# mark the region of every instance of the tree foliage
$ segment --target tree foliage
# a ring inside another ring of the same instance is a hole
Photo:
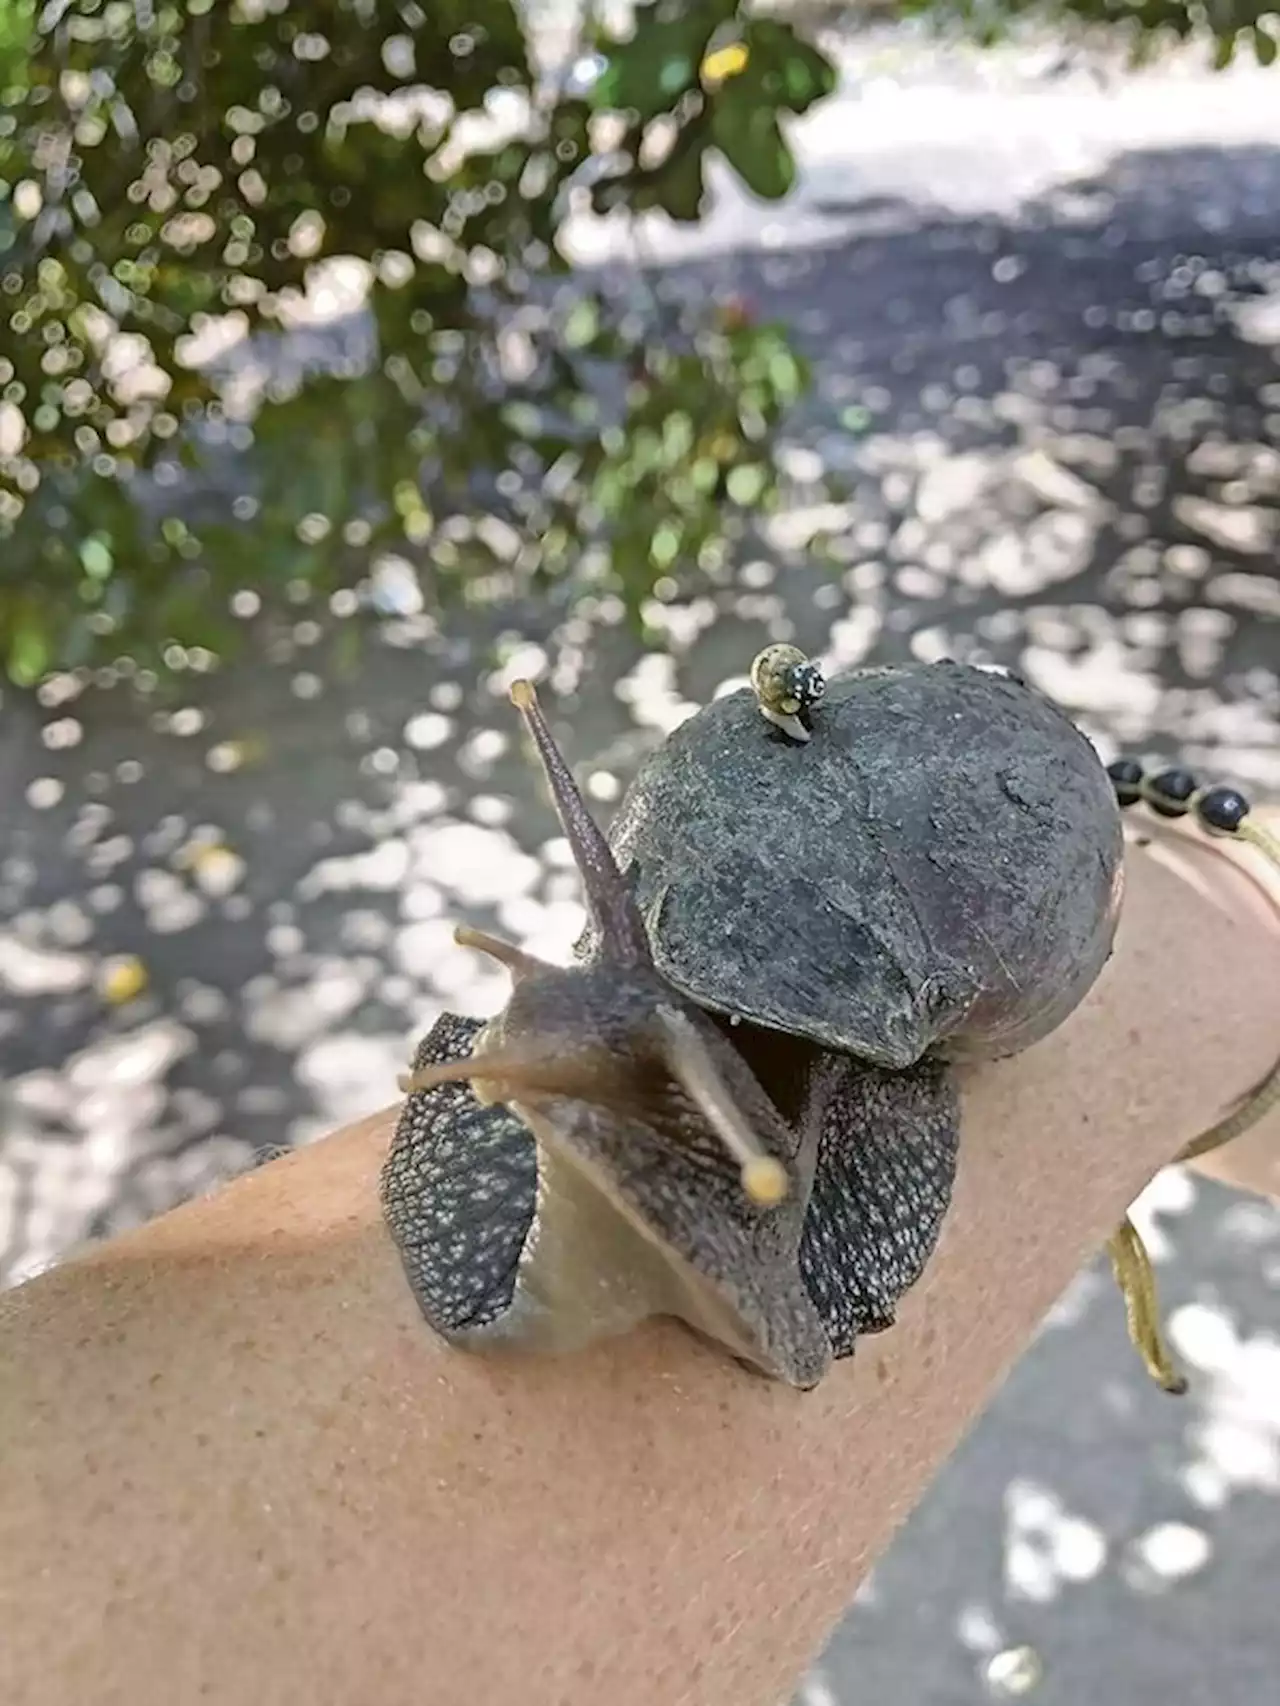
[[[704,208],[707,158],[718,151],[760,197],[784,196],[795,172],[783,125],[833,88],[832,67],[783,21],[743,18],[733,0],[649,4],[628,40],[593,39],[604,73],[580,91],[540,78],[511,0],[229,0],[75,0],[40,11],[0,128],[0,302],[0,643],[16,680],[118,654],[159,655],[172,643],[220,648],[234,640],[233,609],[308,587],[345,611],[374,598],[389,566],[413,598],[616,590],[634,614],[663,575],[723,555],[746,514],[777,499],[773,434],[808,377],[782,332],[730,304],[675,308],[643,289],[618,292],[567,267],[560,242],[567,216],[585,205],[622,218],[653,207],[690,221]],[[274,349],[322,267],[341,258],[359,265],[372,335],[366,353],[282,375]],[[229,346],[222,362],[202,356],[200,342]]]
[[[17,682],[127,654],[147,662],[178,646],[222,650],[236,641],[237,615],[309,595],[341,615],[381,605],[534,595],[565,609],[582,593],[615,592],[636,618],[656,586],[725,561],[753,515],[780,501],[776,435],[809,379],[781,326],[756,323],[742,304],[666,301],[636,272],[620,285],[567,264],[565,224],[585,207],[624,223],[656,210],[684,223],[706,210],[709,160],[718,155],[757,198],[784,198],[796,177],[786,126],[834,89],[833,65],[787,18],[728,0],[646,0],[624,39],[591,23],[579,45],[599,74],[571,85],[540,73],[514,0],[46,0],[0,0],[0,657]],[[1179,37],[1209,31],[1224,63],[1238,41],[1274,58],[1273,13],[1249,0],[911,0],[913,9],[981,31],[1037,13]],[[354,268],[365,296],[358,336],[339,357],[291,359],[287,337],[308,291],[338,262]]]

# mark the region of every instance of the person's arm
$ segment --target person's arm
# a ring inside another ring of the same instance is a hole
[[[778,1706],[876,1558],[1078,1267],[1098,1249],[1151,1175],[1269,1065],[1280,1035],[1277,942],[1140,852],[1132,857],[1120,944],[1093,997],[1047,1042],[1012,1061],[966,1073],[961,1174],[939,1251],[891,1329],[805,1395],[751,1376],[669,1323],[562,1360],[492,1360],[447,1349],[420,1320],[377,1210],[376,1180],[392,1117],[385,1113],[112,1242],[0,1299],[0,1698],[17,1706],[254,1706],[587,1706]]]
[[[1151,838],[1151,856],[1185,877],[1201,893],[1235,912],[1239,921],[1275,943],[1276,977],[1280,979],[1280,871],[1254,849],[1222,838],[1209,839],[1184,823],[1164,823],[1148,818],[1143,827]],[[1234,1187],[1280,1200],[1280,1108],[1250,1128],[1233,1141],[1187,1163],[1193,1171]],[[1272,836],[1280,836],[1280,808],[1264,807],[1254,813]]]

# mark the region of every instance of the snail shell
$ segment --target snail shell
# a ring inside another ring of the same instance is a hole
[[[750,672],[750,682],[762,715],[796,741],[807,742],[810,738],[809,715],[825,696],[826,682],[820,667],[795,646],[781,643],[764,648],[753,661]]]

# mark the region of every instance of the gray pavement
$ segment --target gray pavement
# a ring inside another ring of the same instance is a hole
[[[795,507],[713,595],[667,608],[672,657],[637,654],[607,601],[558,631],[527,610],[435,626],[421,615],[389,623],[355,667],[341,668],[314,611],[222,671],[186,670],[179,699],[160,708],[116,682],[0,700],[0,1274],[18,1280],[88,1237],[140,1221],[253,1161],[388,1100],[410,1043],[441,1007],[487,1012],[502,990],[449,941],[455,919],[499,927],[539,950],[564,953],[580,914],[554,824],[521,764],[500,687],[515,671],[548,669],[560,692],[564,736],[604,814],[647,745],[744,667],[765,636],[791,636],[835,663],[943,653],[1017,664],[1076,713],[1102,746],[1180,753],[1217,774],[1280,795],[1280,583],[1275,572],[1280,455],[1280,85],[1248,76],[1214,84],[1184,66],[1108,89],[1025,56],[940,56],[879,36],[847,52],[847,92],[800,133],[805,182],[792,207],[762,211],[733,196],[694,241],[651,235],[663,289],[732,285],[790,319],[819,361],[820,394],[794,436],[795,471],[837,465],[853,480],[853,502],[837,513]],[[1181,1405],[1147,1388],[1127,1349],[1118,1305],[1098,1265],[1081,1275],[986,1416],[909,1523],[800,1694],[812,1706],[945,1706],[995,1697],[1258,1706],[1275,1698],[1280,1450],[1280,1213],[1171,1171],[1143,1199],[1178,1345],[1197,1379]],[[829,529],[843,558],[836,575],[804,562],[806,537]],[[626,262],[602,232],[581,230],[583,258]]]

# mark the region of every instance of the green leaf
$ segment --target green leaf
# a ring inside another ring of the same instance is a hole
[[[299,67],[297,30],[279,5],[244,9],[201,0],[144,8],[94,2],[61,9],[0,0],[0,26],[22,20],[20,92],[0,116],[0,178],[44,191],[68,144],[77,158],[75,190],[37,252],[28,222],[0,216],[7,287],[4,394],[26,417],[23,456],[0,467],[0,658],[19,681],[124,655],[155,668],[170,640],[218,651],[239,643],[249,624],[228,614],[236,591],[256,589],[266,613],[292,611],[295,594],[321,620],[332,591],[357,588],[388,549],[406,558],[436,599],[484,601],[565,583],[560,609],[597,587],[603,561],[633,614],[668,567],[696,573],[726,564],[744,536],[741,506],[768,506],[777,492],[773,432],[807,382],[807,369],[776,330],[727,321],[706,304],[707,338],[685,339],[660,312],[606,295],[545,311],[568,260],[556,243],[582,183],[629,215],[652,208],[689,222],[704,212],[706,151],[717,146],[754,194],[777,200],[796,171],[778,121],[833,87],[831,67],[787,26],[746,16],[738,0],[666,0],[638,7],[633,38],[608,44],[609,67],[594,96],[555,99],[536,132],[457,155],[432,118],[393,132],[357,116],[364,92],[391,97],[436,71],[462,119],[532,85],[525,38],[512,0],[459,0],[329,0],[314,10],[330,52]],[[236,314],[248,339],[271,338],[317,259],[349,254],[372,269],[373,336],[335,371],[298,370],[241,409],[224,407],[222,368],[192,366],[186,346],[207,315]],[[105,310],[125,337],[145,341],[163,383],[136,402],[117,393],[94,338]],[[511,527],[524,549],[499,572],[474,542],[486,516]],[[592,160],[592,121],[606,99],[629,109],[620,149]],[[637,164],[647,124],[659,114],[675,117],[674,147],[655,167]],[[721,82],[703,72],[708,46],[750,44]],[[137,500],[154,479],[172,498],[155,518]],[[163,198],[147,190],[161,159],[171,182]],[[83,35],[54,26],[65,15],[94,23]],[[331,623],[354,645],[364,622]]]
[[[114,565],[114,561],[110,547],[109,537],[99,534],[94,534],[85,539],[80,546],[79,555],[86,575],[93,581],[99,582],[111,577]]]
[[[792,25],[775,19],[757,18],[747,24],[743,38],[750,55],[744,78],[759,85],[761,96],[773,98],[775,104],[795,114],[803,114],[818,101],[831,95],[837,86],[838,74],[835,65],[819,49],[799,36]]]
[[[9,674],[16,684],[23,687],[35,687],[50,668],[51,654],[49,638],[39,618],[29,613],[19,618],[19,623],[10,636],[8,659]]]
[[[649,554],[652,563],[660,570],[668,569],[674,564],[679,554],[681,539],[680,529],[671,522],[662,522],[654,531],[650,541]]]
[[[1275,63],[1280,46],[1276,38],[1261,24],[1254,26],[1253,35],[1254,51],[1260,66],[1269,67]]]
[[[590,104],[598,110],[634,111],[645,121],[670,110],[679,99],[698,85],[700,67],[713,35],[736,9],[735,0],[701,1],[670,17],[657,16],[657,4],[637,6],[632,36],[626,40],[605,44],[606,69],[590,91]]]
[[[796,171],[794,158],[783,136],[775,112],[733,98],[734,85],[730,84],[718,99],[712,120],[712,137],[729,164],[751,191],[762,200],[780,201],[794,186]]]
[[[757,504],[762,497],[769,482],[768,470],[759,463],[741,465],[729,470],[726,481],[726,488],[729,496],[734,503],[747,507]]]
[[[706,153],[705,139],[693,132],[686,134],[663,163],[649,174],[643,191],[632,199],[639,208],[657,207],[678,223],[695,223],[704,212],[705,196],[704,164]]]
[[[783,402],[790,403],[798,399],[804,389],[804,375],[796,356],[788,349],[780,349],[772,354],[769,361],[769,376],[775,391]]]
[[[668,465],[678,465],[684,462],[692,449],[694,441],[694,426],[689,414],[682,409],[668,415],[663,426],[663,454]]]
[[[600,327],[599,307],[595,299],[588,296],[580,299],[573,305],[565,321],[563,334],[566,345],[570,348],[584,348],[592,343],[598,335]]]

